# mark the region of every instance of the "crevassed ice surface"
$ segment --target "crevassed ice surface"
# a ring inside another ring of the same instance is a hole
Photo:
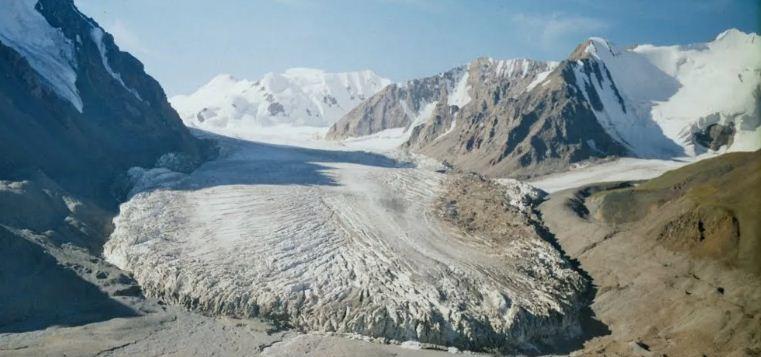
[[[148,293],[209,313],[238,316],[259,315],[286,321],[291,325],[307,331],[330,331],[467,346],[508,342],[519,346],[543,337],[572,335],[578,332],[575,322],[581,279],[548,243],[540,239],[505,239],[495,243],[462,234],[439,221],[431,207],[443,188],[443,175],[430,171],[397,165],[385,157],[367,153],[273,145],[232,139],[223,141],[223,157],[206,164],[189,176],[161,171],[134,169],[132,175],[148,181],[139,186],[142,191],[121,206],[114,233],[104,249],[107,260],[133,273]]]

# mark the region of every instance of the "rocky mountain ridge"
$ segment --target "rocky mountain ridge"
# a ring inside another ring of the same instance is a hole
[[[505,72],[492,60],[480,59],[441,75],[407,82],[411,84],[432,82],[424,91],[413,85],[408,96],[427,98],[426,106],[416,105],[410,113],[407,95],[393,93],[392,87],[361,104],[334,125],[327,138],[337,140],[349,137],[367,135],[393,128],[405,128],[406,142],[403,147],[447,162],[459,169],[479,172],[492,176],[529,177],[564,170],[576,163],[612,156],[630,156],[646,158],[669,158],[698,155],[706,152],[755,150],[761,146],[761,127],[759,120],[761,77],[761,43],[757,35],[729,29],[711,42],[687,46],[662,46],[642,45],[622,50],[604,39],[592,38],[579,45],[566,60],[556,64],[525,60],[520,76],[502,76]],[[453,92],[455,80],[440,84],[433,79],[446,78],[458,75],[464,82],[457,97],[469,99],[453,106],[440,99]],[[709,67],[713,75],[701,75]],[[437,101],[429,99],[438,90]]]

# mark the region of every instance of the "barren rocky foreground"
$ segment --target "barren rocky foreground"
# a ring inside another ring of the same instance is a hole
[[[761,283],[758,278],[759,233],[758,228],[760,152],[731,154],[690,165],[642,183],[599,184],[555,193],[540,206],[543,219],[565,251],[580,262],[580,267],[590,275],[597,290],[592,308],[596,316],[610,329],[610,333],[585,342],[583,355],[617,356],[757,356],[761,354]]]

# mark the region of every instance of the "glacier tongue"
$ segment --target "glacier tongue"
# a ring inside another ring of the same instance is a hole
[[[382,156],[368,153],[262,144],[244,140],[222,139],[222,157],[207,164],[189,176],[178,176],[174,185],[166,172],[135,174],[138,178],[161,180],[157,185],[139,183],[146,189],[122,205],[115,222],[116,228],[104,251],[107,260],[133,273],[147,293],[210,314],[268,317],[307,331],[354,333],[403,341],[410,340],[470,348],[527,348],[559,338],[571,337],[579,332],[578,317],[584,280],[550,245],[534,233],[525,205],[536,198],[537,191],[513,182],[509,190],[485,195],[499,198],[495,210],[522,224],[516,234],[488,238],[477,232],[467,233],[443,221],[437,212],[442,193],[460,191],[449,187],[443,174],[398,164]],[[521,206],[505,211],[510,202]],[[508,222],[498,217],[493,221]]]
[[[13,0],[3,2],[3,8],[0,12],[0,42],[12,48],[18,52],[28,61],[31,66],[60,97],[70,102],[78,111],[82,113],[83,103],[76,86],[77,75],[74,44],[59,30],[50,25],[41,13],[36,10],[37,0]]]

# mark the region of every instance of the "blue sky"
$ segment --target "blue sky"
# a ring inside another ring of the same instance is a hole
[[[702,42],[713,39],[719,32],[732,27],[748,32],[758,32],[759,4],[758,0],[624,0],[620,1],[564,0],[516,0],[512,1],[480,0],[213,0],[158,1],[154,0],[74,0],[79,8],[113,34],[121,48],[131,52],[144,63],[148,72],[160,81],[169,95],[191,92],[218,73],[229,73],[240,78],[256,79],[268,72],[279,72],[291,67],[311,67],[334,71],[369,69],[397,81],[434,74],[481,56],[500,58],[522,57],[559,60],[567,56],[578,43],[591,36],[604,37],[619,45],[641,43],[668,44]]]

